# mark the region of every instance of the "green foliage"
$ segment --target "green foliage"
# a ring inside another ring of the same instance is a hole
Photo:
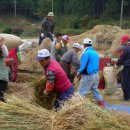
[[[100,24],[99,20],[91,20],[88,24],[87,28],[88,27],[90,29],[94,27],[95,26]]]
[[[1,23],[0,26],[0,33],[2,33],[7,27],[7,26]]]
[[[130,28],[130,20],[124,20],[123,23],[122,27],[125,29]]]
[[[117,2],[117,0],[108,0],[107,4],[106,5],[106,9],[104,13],[104,14],[106,17],[115,18],[113,19],[118,18],[119,20],[120,14],[120,9],[121,5],[120,7],[120,2]]]
[[[11,34],[12,32],[12,28],[8,27],[4,29],[3,32],[4,33]]]
[[[44,17],[48,14],[47,13],[51,11],[52,10],[51,7],[51,0],[39,0],[40,6],[38,11],[39,13],[38,12],[39,16]]]

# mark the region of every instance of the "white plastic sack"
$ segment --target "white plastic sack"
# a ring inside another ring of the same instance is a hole
[[[0,36],[4,38],[5,42],[5,44],[9,50],[10,50],[17,47],[21,44],[23,43],[22,39],[14,35],[10,34],[0,34]]]

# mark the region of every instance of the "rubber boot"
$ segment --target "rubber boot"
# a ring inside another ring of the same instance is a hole
[[[98,100],[97,103],[100,107],[105,108],[105,104],[103,100]]]

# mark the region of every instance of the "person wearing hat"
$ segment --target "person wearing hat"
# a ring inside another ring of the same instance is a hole
[[[118,54],[121,55],[122,53],[122,49],[123,51],[124,46],[130,43],[130,37],[127,35],[123,35],[125,36],[122,36],[119,42],[121,43],[119,47],[118,47],[112,52],[112,56],[114,56]]]
[[[73,49],[72,49],[64,54],[61,58],[60,63],[60,64],[64,70],[71,82],[73,83],[73,82],[75,75],[72,75],[71,72],[71,65],[73,65],[76,69],[77,71],[79,69],[80,63],[79,62],[77,53],[81,50],[81,45],[78,43],[74,43],[73,45]]]
[[[98,73],[99,69],[99,57],[97,52],[93,49],[92,44],[92,40],[88,38],[86,38],[85,40],[84,38],[83,44],[84,48],[80,61],[80,67],[77,73],[77,77],[78,76],[81,74],[82,74],[82,78],[81,79],[79,91],[78,91],[81,96],[86,96],[89,90],[91,90],[94,96],[97,101],[98,105],[104,108],[105,107],[103,99],[99,92],[98,87],[99,81],[99,77]]]
[[[124,67],[122,73],[122,82],[121,84],[124,96],[123,94],[123,96],[125,101],[129,101],[130,99],[130,42],[129,44],[130,40],[130,37],[128,36],[124,36],[121,38],[123,47],[122,46],[120,57],[117,62],[116,65],[118,66],[123,65]]]
[[[41,44],[43,39],[47,37],[50,38],[53,42],[53,36],[55,24],[54,23],[54,13],[53,12],[49,12],[47,16],[47,17],[44,18],[42,24],[40,35],[39,40],[39,46]]]
[[[122,55],[123,51],[123,49],[126,45],[130,43],[130,37],[127,35],[125,35],[121,37],[119,41],[119,43],[120,43],[118,47],[114,49],[114,50],[110,56],[111,56],[113,62],[115,63],[115,61],[113,61],[114,56],[115,57],[119,57],[118,58]],[[118,72],[117,77],[118,82],[121,83],[122,81],[122,70]]]
[[[37,59],[41,65],[44,69],[45,71],[45,75],[47,79],[45,91],[44,89],[43,94],[45,95],[49,95],[50,92],[54,90],[56,91],[58,95],[55,101],[54,107],[57,109],[61,107],[62,104],[63,106],[64,101],[68,100],[72,96],[74,92],[74,88],[67,76],[66,74],[58,62],[53,59],[50,59],[50,54],[48,50],[47,49],[43,49],[38,51]]]
[[[68,37],[68,35],[64,35],[63,37],[62,35],[62,39],[58,44],[57,42],[55,49],[56,47],[56,59],[59,63],[61,58],[68,50],[69,35]]]

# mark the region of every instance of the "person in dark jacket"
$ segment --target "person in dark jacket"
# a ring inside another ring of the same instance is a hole
[[[54,20],[54,13],[53,12],[49,12],[47,16],[47,17],[44,18],[42,24],[40,35],[39,40],[39,46],[41,44],[43,39],[47,37],[49,38],[53,41],[54,25],[55,27]]]
[[[79,62],[77,53],[81,50],[81,47],[79,43],[74,43],[73,45],[73,49],[72,49],[64,54],[61,58],[60,64],[64,70],[67,75],[67,76],[70,80],[72,82],[72,84],[75,76],[76,75],[72,75],[71,72],[71,68],[70,68],[72,64],[76,69],[77,70],[78,70],[80,65],[80,62]]]
[[[125,44],[123,48],[122,47],[122,52],[119,59],[118,60],[116,64],[118,66],[123,65],[124,67],[122,74],[122,88],[124,96],[123,94],[123,96],[125,101],[129,101],[130,99],[130,42],[129,44],[130,40],[130,37],[128,37],[126,41],[125,39]]]

